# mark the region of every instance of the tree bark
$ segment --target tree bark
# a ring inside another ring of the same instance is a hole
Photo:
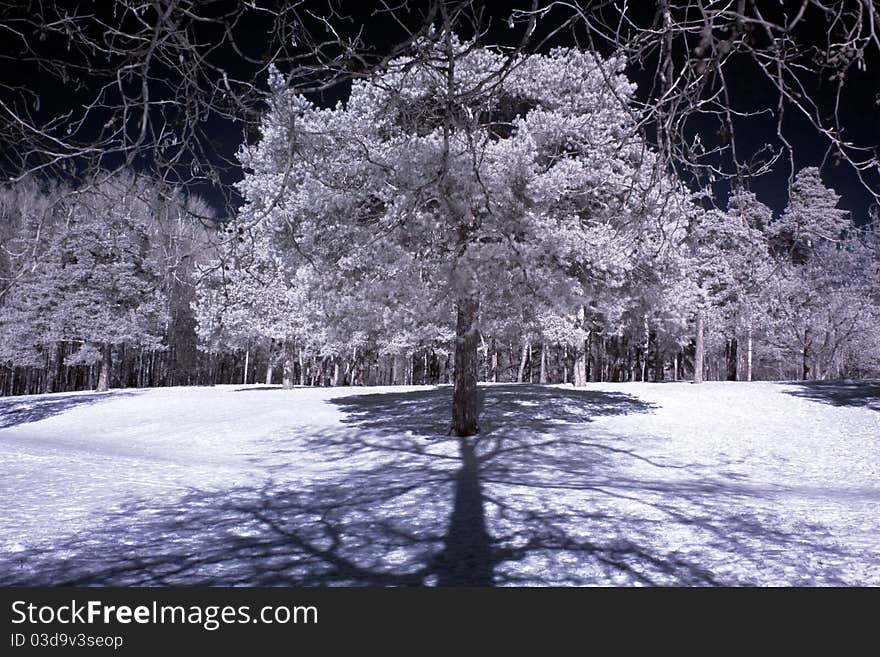
[[[702,383],[704,379],[704,362],[705,358],[704,351],[704,318],[702,308],[697,312],[696,319],[695,359],[694,362],[694,374],[693,383]]]
[[[45,375],[43,379],[41,393],[46,394],[53,392],[52,380],[53,366],[51,355],[47,351],[45,358]]]
[[[665,381],[665,362],[661,348],[659,336],[655,333],[654,340],[654,376],[653,378],[654,382],[661,382]]]
[[[595,368],[593,365],[593,341],[592,330],[587,332],[587,338],[585,344],[585,363],[584,380],[585,382],[595,381]]]
[[[573,366],[573,380],[574,386],[579,387],[586,385],[586,355],[585,350],[579,350]]]
[[[566,384],[568,383],[568,358],[567,345],[563,345],[562,370],[563,368],[563,383]]]
[[[749,327],[747,339],[747,381],[753,381],[753,339],[751,327]]]
[[[811,370],[809,364],[810,351],[809,347],[810,341],[810,336],[809,327],[807,327],[804,332],[804,337],[802,355],[801,380],[809,380]]]
[[[457,308],[454,372],[454,383],[451,433],[459,437],[471,436],[479,432],[478,416],[479,412],[479,404],[477,383],[479,358],[478,353],[479,336],[478,325],[479,301],[474,298],[466,298],[458,301]]]
[[[736,381],[738,377],[737,367],[738,361],[738,343],[736,338],[732,338],[727,341],[726,349],[727,355],[727,375],[726,377],[728,381]]]
[[[588,352],[589,348],[588,344],[589,339],[583,341],[579,346],[575,353],[575,360],[573,370],[573,382],[576,387],[580,387],[586,385],[587,379],[587,360],[589,356]],[[582,328],[586,326],[586,308],[582,305],[578,312],[578,317],[579,323]]]
[[[390,361],[390,385],[407,385],[407,380],[408,370],[409,368],[406,356],[399,354],[393,354],[389,357]]]
[[[498,378],[498,351],[497,351],[494,338],[493,337],[492,344],[491,371],[490,375],[492,383],[497,382]]]
[[[357,347],[353,347],[349,368],[349,373],[345,378],[349,385],[357,385],[359,369],[359,364],[357,352]]]
[[[293,355],[293,347],[286,343],[282,346],[283,352],[282,377],[282,385],[284,389],[292,389],[294,386],[295,369]]]
[[[66,386],[64,384],[64,361],[65,355],[64,342],[58,342],[56,346],[54,362],[54,368],[52,384],[52,392],[62,392],[66,390]]]
[[[540,383],[544,384],[548,383],[547,363],[546,352],[546,343],[542,343],[541,348],[540,373]]]
[[[521,355],[517,378],[517,383],[521,383],[524,382],[525,371],[526,365],[528,359],[529,343],[525,342],[523,345]]]
[[[111,345],[108,343],[104,343],[101,348],[102,354],[101,366],[96,391],[101,392],[105,392],[109,390],[110,384],[110,371],[112,363],[112,356]]]

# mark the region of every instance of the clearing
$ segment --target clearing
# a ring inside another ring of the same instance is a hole
[[[877,382],[795,383],[593,384],[587,386],[485,385],[481,435],[464,459],[456,440],[446,436],[451,390],[447,387],[343,388],[281,388],[262,386],[216,386],[0,398],[0,585],[446,585],[880,585],[880,386]]]

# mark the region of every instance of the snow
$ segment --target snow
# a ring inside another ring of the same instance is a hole
[[[266,386],[219,386],[64,394],[0,399],[0,584],[171,585],[390,585],[450,583],[461,553],[485,565],[494,584],[507,585],[880,585],[880,416],[876,384],[723,383],[593,384],[577,390],[569,386],[485,385],[482,432],[474,447],[480,463],[473,480],[464,471],[457,441],[447,436],[449,387],[303,388],[288,390]]]

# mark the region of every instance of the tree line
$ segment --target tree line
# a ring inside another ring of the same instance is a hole
[[[540,382],[801,379],[877,376],[880,371],[880,250],[876,225],[856,226],[813,166],[794,175],[786,209],[777,216],[741,183],[713,207],[669,171],[629,110],[636,89],[624,74],[625,61],[574,48],[527,56],[467,42],[450,33],[416,42],[414,54],[390,61],[376,76],[354,82],[346,102],[327,108],[296,92],[277,68],[270,71],[270,104],[262,119],[260,138],[240,150],[242,205],[234,218],[219,221],[205,202],[184,189],[129,170],[75,184],[29,176],[0,189],[0,362],[0,390],[7,395],[84,389],[254,382],[311,385],[457,384],[462,380]],[[476,429],[476,416],[463,401],[462,433]]]

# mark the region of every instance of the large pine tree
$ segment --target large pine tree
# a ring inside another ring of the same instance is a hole
[[[240,220],[247,226],[261,226],[276,248],[299,266],[310,266],[327,290],[368,307],[382,306],[405,328],[416,323],[455,326],[452,432],[462,437],[478,432],[477,368],[482,319],[488,310],[505,308],[504,299],[527,297],[538,308],[574,313],[598,291],[617,284],[635,269],[644,250],[658,249],[673,228],[668,207],[676,189],[663,177],[625,106],[634,88],[621,73],[625,62],[575,50],[557,50],[546,56],[511,58],[499,51],[459,41],[451,33],[436,33],[419,44],[413,56],[396,60],[367,80],[354,82],[348,101],[326,110],[287,90],[284,76],[277,72],[269,80],[275,93],[258,143],[240,153],[247,174],[240,188],[247,201]]]

